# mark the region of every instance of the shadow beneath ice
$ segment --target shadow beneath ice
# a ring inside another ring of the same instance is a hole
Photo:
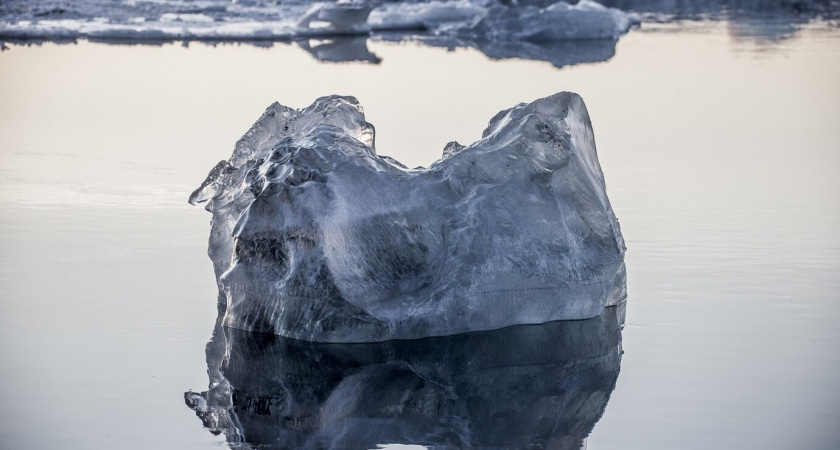
[[[579,64],[592,63],[607,61],[615,55],[618,39],[547,40],[543,41],[516,40],[504,41],[448,37],[444,36],[420,35],[408,36],[401,34],[378,33],[371,36],[372,40],[377,40],[396,43],[408,41],[427,46],[444,48],[451,51],[460,48],[471,48],[479,51],[492,60],[521,59],[547,62],[558,68]]]
[[[767,20],[771,21],[784,20],[792,22],[799,22],[811,20],[837,20],[840,5],[837,0],[682,0],[678,1],[668,0],[601,0],[603,5],[639,14],[647,21],[720,20],[738,21],[743,20]],[[540,0],[524,0],[539,4]]]
[[[364,36],[340,36],[323,39],[305,39],[296,41],[299,47],[310,54],[319,61],[326,62],[366,62],[376,64],[380,63],[381,59],[367,48],[368,38]]]
[[[280,39],[264,40],[203,40],[104,38],[86,38],[87,42],[117,46],[159,46],[178,43],[185,47],[195,44],[212,46],[227,45],[245,45],[264,48],[270,48],[276,45],[296,45],[319,61],[329,63],[344,63],[355,62],[378,64],[383,60],[368,48],[369,42],[410,43],[453,50],[459,48],[474,48],[492,60],[521,59],[548,62],[558,68],[572,65],[607,61],[615,55],[616,39],[565,40],[553,41],[497,41],[459,38],[400,32],[378,32],[362,36],[326,36],[315,38]],[[62,44],[76,44],[78,39],[5,39],[0,44],[3,50],[8,49],[7,44],[19,46],[37,46],[45,43]]]
[[[747,41],[758,43],[770,43],[779,42],[795,38],[798,31],[807,26],[829,29],[836,29],[840,24],[840,1],[836,0],[634,0],[602,0],[603,5],[635,13],[641,16],[645,24],[684,24],[688,22],[718,22],[725,23],[730,35],[735,43]],[[524,0],[538,3],[543,0]]]
[[[580,449],[605,409],[619,374],[624,302],[591,319],[509,327],[505,329],[436,338],[368,344],[321,344],[224,328],[218,322],[206,350],[210,390],[185,393],[185,400],[212,434],[224,434],[232,448],[370,449],[382,444],[416,444],[445,448],[529,448]]]

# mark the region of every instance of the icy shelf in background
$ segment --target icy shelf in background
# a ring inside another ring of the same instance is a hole
[[[575,5],[559,2],[544,6],[513,6],[492,0],[463,0],[416,2],[341,1],[337,2],[286,1],[282,2],[266,1],[234,2],[215,0],[186,3],[182,1],[114,1],[89,0],[72,3],[51,0],[29,1],[13,0],[0,5],[0,38],[86,38],[248,40],[360,34],[383,30],[408,30],[436,35],[477,37],[486,40],[520,40],[539,41],[565,39],[616,39],[640,22],[638,16],[607,7],[590,0],[583,0]]]

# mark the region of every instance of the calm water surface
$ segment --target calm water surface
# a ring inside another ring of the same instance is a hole
[[[586,443],[588,449],[840,449],[840,276],[840,87],[840,32],[829,27],[806,27],[771,36],[714,21],[685,27],[649,26],[623,37],[609,61],[558,69],[547,63],[522,60],[492,61],[474,49],[449,51],[415,44],[367,43],[382,63],[321,63],[294,46],[205,45],[117,46],[94,44],[15,46],[0,55],[0,365],[0,448],[223,448],[225,437],[212,435],[182,400],[185,390],[206,391],[208,379],[205,349],[215,323],[215,282],[206,251],[209,214],[186,204],[187,196],[217,161],[228,157],[234,143],[271,101],[302,108],[321,95],[336,93],[357,96],[377,130],[377,151],[414,167],[435,161],[448,141],[473,142],[498,110],[564,90],[580,92],[589,107],[608,190],[627,242],[628,300],[620,373],[604,413]]]

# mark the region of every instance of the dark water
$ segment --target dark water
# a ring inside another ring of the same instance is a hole
[[[364,43],[381,63],[322,63],[293,45],[115,46],[83,42],[70,45],[13,46],[0,56],[0,178],[0,378],[0,448],[223,448],[227,441],[324,443],[323,439],[369,440],[362,447],[408,443],[523,447],[529,441],[556,448],[629,449],[834,449],[840,447],[840,328],[840,237],[840,128],[840,35],[830,23],[786,13],[740,15],[731,5],[707,22],[708,10],[674,24],[649,23],[621,39],[606,62],[563,67],[521,59],[491,60],[475,48],[447,52],[437,47],[375,40]],[[273,99],[298,108],[329,92],[357,95],[377,130],[377,149],[410,165],[431,163],[450,139],[471,143],[498,110],[562,90],[579,91],[589,107],[609,194],[627,241],[628,298],[624,330],[608,318],[427,342],[355,347],[309,345],[215,329],[215,283],[206,248],[209,214],[185,205],[188,194]],[[202,409],[197,395],[208,390],[216,396]],[[328,426],[320,437],[311,437],[315,419]],[[217,353],[223,344],[231,351],[226,360]]]

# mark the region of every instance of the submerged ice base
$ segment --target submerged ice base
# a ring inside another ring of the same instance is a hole
[[[587,109],[578,94],[564,92],[500,112],[492,119],[481,140],[466,147],[454,142],[446,146],[443,157],[428,168],[408,169],[391,158],[378,156],[374,149],[374,127],[365,121],[362,109],[353,97],[327,96],[299,111],[274,103],[238,142],[230,159],[219,163],[190,198],[191,204],[208,201],[207,209],[213,213],[209,250],[219,284],[225,326],[318,342],[368,342],[437,336],[557,320],[590,318],[625,300],[624,240],[606,194]]]

